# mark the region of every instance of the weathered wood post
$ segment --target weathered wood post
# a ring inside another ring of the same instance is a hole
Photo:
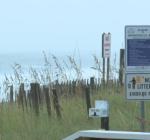
[[[28,114],[27,102],[26,93],[26,92],[24,89],[24,97],[23,98],[26,106],[26,110]]]
[[[39,103],[42,107],[43,105],[44,95],[42,86],[41,85],[40,89],[39,93],[40,91],[39,96]]]
[[[104,50],[103,43],[104,45],[104,37],[105,33],[103,33],[102,36],[102,52],[103,64],[103,77],[102,77],[105,81],[105,63]]]
[[[39,95],[39,90],[40,88],[38,83],[31,83],[31,93],[32,99],[33,109],[34,109],[37,116],[39,115],[39,97],[38,99]]]
[[[23,112],[24,110],[24,102],[23,104],[24,100],[23,102],[24,94],[24,83],[21,83],[19,90],[19,104],[23,105],[22,106]]]
[[[107,61],[107,86],[109,83],[109,74],[110,64],[110,60],[108,56]]]
[[[87,79],[87,86],[89,86],[89,79]]]
[[[69,82],[69,95],[71,95],[71,86],[72,88],[71,83],[71,79]]]
[[[73,90],[73,94],[76,94],[76,81],[73,80],[72,85],[73,85],[73,89],[71,90]]]
[[[124,67],[124,49],[120,49],[120,63],[119,76],[119,82],[121,86],[122,89],[123,86],[123,81]]]
[[[94,77],[90,77],[90,86],[93,91],[94,89]]]
[[[61,118],[61,114],[60,109],[58,98],[56,91],[56,89],[53,89],[53,96],[54,94],[53,99],[56,110],[56,113],[58,118]]]
[[[100,88],[100,78],[98,78],[98,91]]]
[[[51,115],[51,110],[50,101],[49,92],[49,88],[44,85],[43,88],[43,92],[45,95],[46,105],[49,118]]]
[[[109,117],[102,117],[101,120],[101,129],[109,130]]]
[[[13,100],[13,86],[10,86],[10,101],[12,104]]]
[[[55,88],[58,95],[59,97],[59,83],[57,79],[56,82]]]
[[[30,90],[26,91],[28,92],[27,96],[30,108],[31,108],[31,104],[32,98]]]
[[[90,95],[90,91],[89,87],[87,87],[85,88],[86,96],[87,109],[88,117],[89,115],[89,108],[91,108]]]

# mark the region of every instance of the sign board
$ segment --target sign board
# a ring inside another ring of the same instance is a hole
[[[89,108],[89,117],[108,117],[108,111],[105,109]]]
[[[150,100],[150,73],[126,73],[125,76],[125,99],[128,100],[140,100],[138,101]]]
[[[102,57],[105,58],[109,58],[111,54],[111,34],[103,34],[102,39]]]
[[[149,72],[150,70],[150,53],[149,55],[150,49],[150,26],[125,26],[125,71],[128,72]]]

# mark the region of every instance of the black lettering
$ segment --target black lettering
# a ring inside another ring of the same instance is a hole
[[[142,92],[142,95],[143,97],[147,95],[147,93],[146,92]]]
[[[150,83],[150,78],[145,78],[145,82],[148,83]]]

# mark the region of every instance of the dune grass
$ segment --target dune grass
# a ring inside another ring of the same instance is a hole
[[[45,102],[43,106],[40,110],[40,114],[37,118],[34,113],[34,109],[28,108],[28,114],[26,110],[23,112],[21,108],[19,109],[18,105],[14,103],[1,103],[0,110],[1,115],[0,116],[0,138],[4,140],[10,139],[13,140],[18,140],[22,139],[24,140],[28,139],[33,140],[50,140],[48,139],[55,140],[59,140],[64,138],[71,134],[76,132],[80,130],[84,130],[95,129],[95,130],[100,129],[100,118],[95,118],[89,119],[87,112],[86,106],[86,102],[85,98],[78,95],[73,96],[66,98],[60,98],[61,112],[62,118],[58,119],[55,111],[52,105],[52,113],[51,117],[48,117]],[[124,93],[116,93],[112,92],[112,93],[96,91],[96,92],[91,93],[91,103],[94,108],[94,101],[99,99],[100,97],[104,100],[109,100],[109,126],[110,130],[127,131],[136,131],[140,130],[140,124],[141,124],[139,120],[140,116],[140,102],[136,101],[125,101],[124,97]],[[145,118],[146,122],[145,125],[146,131],[150,131],[150,127],[149,123],[150,117],[149,112],[150,114],[150,110],[148,107],[150,104],[149,102],[145,102]]]
[[[33,109],[28,105],[26,109],[26,106],[23,113],[22,108],[18,106],[17,102],[4,102],[0,103],[0,140],[60,140],[80,130],[87,130],[96,129],[94,130],[100,129],[101,125],[100,122],[100,118],[89,118],[87,113],[86,100],[85,95],[81,95],[79,90],[80,93],[76,93],[75,95],[68,95],[67,98],[64,95],[60,96],[59,103],[61,107],[61,114],[62,118],[60,120],[57,116],[53,106],[52,100],[50,98],[51,104],[51,117],[48,117],[45,100],[43,106],[40,106],[40,111],[39,116],[36,116]],[[115,90],[107,88],[94,91],[90,90],[91,105],[94,109],[95,100],[109,100],[109,130],[128,131],[140,131],[140,126],[141,122],[140,115],[140,101],[125,101],[124,92],[124,88]],[[34,69],[30,67],[29,74],[34,81],[43,84],[50,83],[50,89],[56,80],[59,78],[60,82],[70,80],[72,68],[73,70],[74,68],[77,81],[82,79],[82,71],[73,58],[73,57],[68,56],[69,64],[65,62],[65,66],[70,72],[70,76],[66,75],[64,67],[62,67],[56,57],[53,54],[52,57],[55,62],[56,66],[54,70],[47,58],[44,52],[45,69],[40,70],[39,73]],[[8,91],[10,85],[14,84],[18,85],[21,83],[26,83],[27,88],[31,82],[23,75],[23,67],[19,64],[15,63],[15,66],[12,66],[14,73],[14,78],[12,75],[9,80],[6,74],[4,82],[6,89],[4,89],[4,93]],[[150,104],[147,100],[145,103],[145,131],[150,132],[150,110],[149,108]],[[102,75],[101,64],[95,55],[93,55],[95,64],[94,67],[91,68],[98,71],[99,78]],[[114,63],[113,66],[110,66],[110,79],[113,78],[114,73],[118,73]]]

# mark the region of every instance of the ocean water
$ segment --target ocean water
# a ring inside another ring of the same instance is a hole
[[[46,62],[45,61],[44,55],[41,51],[41,53],[33,53],[27,52],[29,53],[14,53],[0,54],[1,57],[0,62],[0,88],[1,86],[0,94],[0,101],[3,99],[7,100],[7,98],[9,98],[6,93],[9,93],[9,90],[5,91],[6,87],[13,85],[14,89],[14,91],[18,91],[19,83],[15,75],[16,75],[15,72],[16,70],[18,74],[23,77],[21,82],[22,82],[29,85],[29,83],[33,82],[37,82],[33,76],[34,69],[37,73],[39,78],[43,77],[43,79],[47,79],[46,78],[45,70],[48,69],[49,70],[49,74],[54,82],[57,78],[61,81],[65,80],[66,79],[62,77],[62,73],[60,76],[56,76],[59,72],[60,71],[59,66],[60,65],[63,72],[66,76],[68,80],[71,80],[79,78],[84,79],[89,79],[90,77],[101,78],[102,74],[97,71],[90,68],[95,66],[94,58],[92,55],[86,54],[79,56],[80,55],[71,56],[74,59],[78,69],[83,71],[81,75],[77,75],[75,68],[72,68],[72,65],[69,60],[68,56],[70,57],[70,54],[66,54],[58,53],[50,55],[49,53],[45,53],[47,59],[49,63],[48,66],[45,66]],[[58,68],[57,66],[54,59],[53,59],[52,55],[55,55],[58,61],[57,60]],[[47,84],[48,81],[44,80],[42,81],[41,84]],[[102,68],[102,58],[98,57],[98,58],[101,62],[101,70]],[[27,91],[31,87],[29,86],[25,86]],[[114,72],[113,77],[117,77],[117,73],[116,75]],[[112,60],[111,62],[110,60],[110,65],[113,64]],[[7,86],[6,85],[7,82]]]

